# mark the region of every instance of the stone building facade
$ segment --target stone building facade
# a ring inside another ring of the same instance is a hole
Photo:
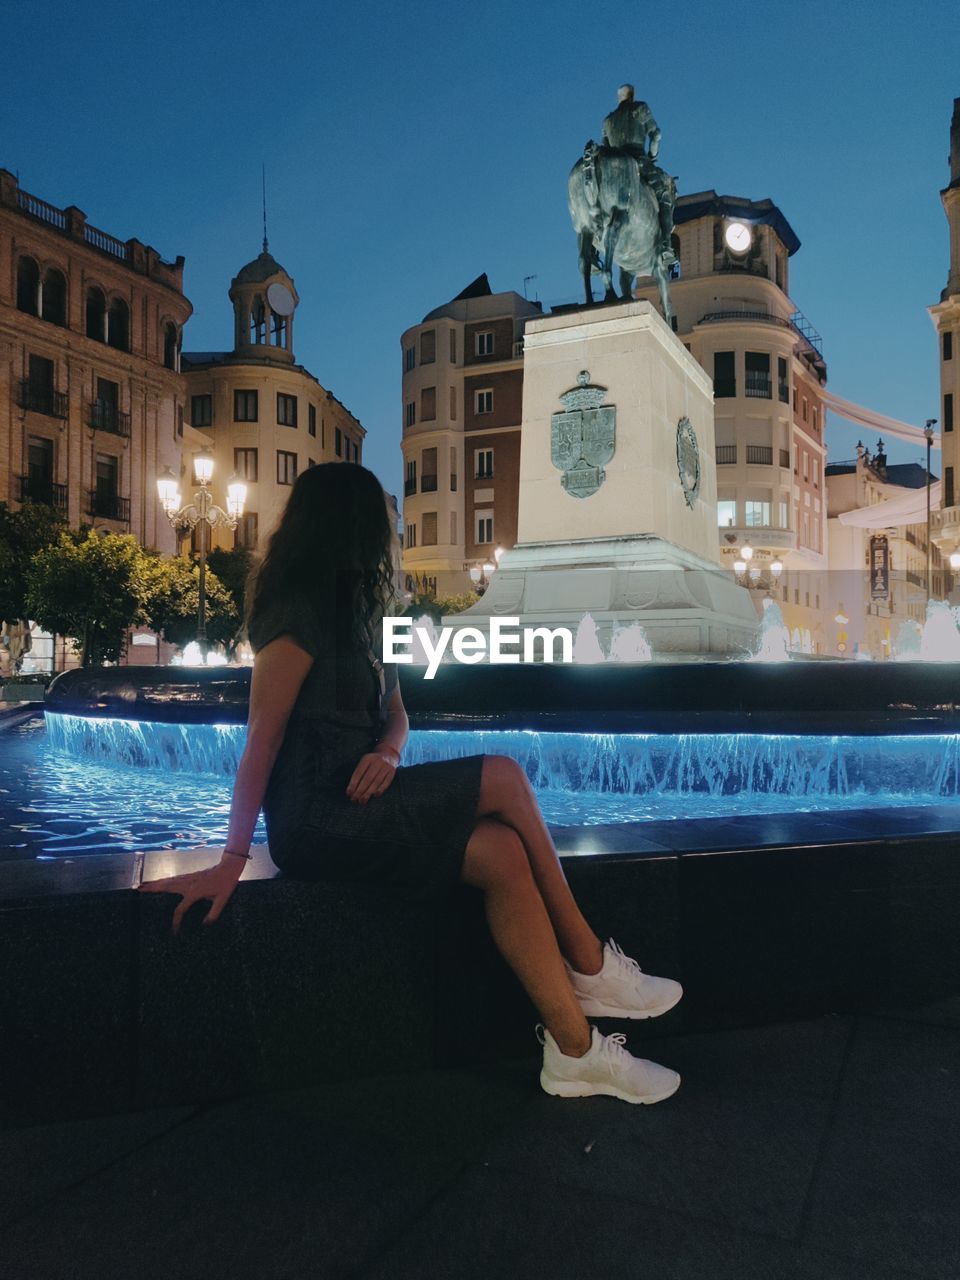
[[[78,207],[60,209],[21,189],[13,174],[0,169],[0,499],[15,508],[23,501],[45,502],[59,509],[74,527],[84,523],[136,536],[141,543],[169,553],[175,550],[175,535],[157,501],[156,478],[168,466],[179,475],[184,449],[195,443],[185,420],[185,383],[180,371],[181,331],[192,310],[182,288],[184,258],[166,263],[155,250],[134,238],[123,241],[90,225]]]
[[[298,474],[309,466],[332,461],[361,462],[364,427],[310,371],[295,361],[293,338],[295,313],[300,300],[293,280],[268,252],[266,242],[262,253],[239,271],[228,290],[234,317],[234,344],[229,352],[184,352],[182,365],[186,378],[189,422],[213,440],[215,501],[223,502],[227,482],[234,473],[248,485],[245,512],[236,531],[214,530],[213,545],[258,548],[276,525]]]
[[[676,204],[673,244],[679,261],[677,277],[671,284],[675,331],[714,382],[719,544],[722,565],[732,570],[737,562],[747,563],[744,584],[778,599],[790,630],[806,651],[816,652],[825,590],[827,515],[824,479],[826,455],[823,391],[828,376],[820,341],[789,296],[789,261],[801,244],[781,211],[768,199],[757,201],[705,191],[680,197]],[[656,302],[656,289],[643,281],[634,296]]]
[[[541,314],[541,307],[513,292],[493,293],[484,274],[451,301],[434,310],[402,335],[403,384],[404,534],[403,567],[408,586],[432,590],[442,596],[472,590],[470,568],[494,562],[496,548],[508,549],[517,539],[523,375],[522,341],[526,320]]]
[[[949,263],[948,278],[939,301],[929,309],[937,331],[940,371],[940,422],[943,480],[940,510],[933,513],[932,527],[934,540],[945,556],[960,552],[960,97],[954,103],[950,134],[950,181],[941,196],[949,227]]]
[[[910,622],[919,630],[925,622],[927,606],[927,529],[925,520],[895,525],[844,523],[843,515],[863,513],[883,502],[895,509],[914,492],[920,500],[911,505],[920,510],[927,479],[925,467],[917,463],[888,464],[881,440],[873,453],[858,444],[856,459],[830,464],[826,469],[829,530],[829,575],[823,613],[824,652],[832,656],[867,655],[876,660],[895,657],[903,624]],[[934,601],[946,598],[951,578],[936,543],[930,549],[930,594]]]

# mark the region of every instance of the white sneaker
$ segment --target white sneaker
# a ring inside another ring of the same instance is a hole
[[[541,1025],[537,1026],[538,1039],[544,1048],[540,1083],[545,1092],[551,1095],[570,1098],[598,1095],[610,1095],[635,1104],[652,1104],[665,1099],[675,1093],[681,1083],[679,1074],[654,1062],[633,1057],[625,1048],[624,1034],[603,1035],[593,1026],[591,1047],[583,1057],[571,1057],[562,1053],[550,1033]]]
[[[660,1016],[676,1005],[683,995],[682,986],[673,979],[657,977],[643,973],[636,961],[627,956],[611,938],[604,947],[602,968],[597,975],[583,975],[567,966],[572,985],[585,1015],[596,1017],[613,1017],[631,1019],[643,1019]]]

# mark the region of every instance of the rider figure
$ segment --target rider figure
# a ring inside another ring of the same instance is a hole
[[[635,87],[625,83],[618,90],[618,107],[605,118],[603,125],[603,142],[606,147],[629,155],[636,160],[641,180],[646,182],[654,192],[659,204],[660,237],[659,250],[668,262],[676,261],[671,242],[676,191],[675,180],[655,163],[661,141],[661,132],[647,104],[635,100]]]

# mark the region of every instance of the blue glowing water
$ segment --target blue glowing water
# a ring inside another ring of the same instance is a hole
[[[558,826],[806,811],[960,803],[960,735],[857,737],[746,735],[627,735],[445,730],[412,732],[404,758],[407,765],[484,751],[518,758],[536,788],[547,821]],[[46,731],[40,719],[3,733],[0,755],[0,859],[162,848],[187,848],[225,839],[232,777],[243,745],[244,729],[238,726],[176,726],[47,714]]]

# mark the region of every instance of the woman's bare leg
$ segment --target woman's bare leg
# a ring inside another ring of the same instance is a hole
[[[498,950],[516,974],[563,1053],[579,1057],[591,1047],[591,1031],[572,988],[544,901],[535,881],[525,847],[514,829],[492,819],[479,821],[467,845],[461,880],[483,891],[488,924]]]
[[[552,923],[561,952],[576,971],[585,974],[598,973],[602,965],[603,946],[583,916],[565,878],[555,847],[543,819],[534,793],[521,767],[513,759],[503,756],[486,756],[483,763],[478,811],[478,816],[495,819],[516,831],[524,845],[533,875]]]

